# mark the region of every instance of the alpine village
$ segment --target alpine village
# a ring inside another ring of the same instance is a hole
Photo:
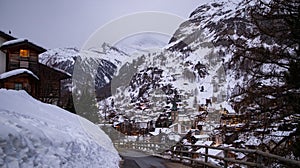
[[[133,55],[107,43],[99,44],[99,48],[81,51],[76,48],[59,48],[47,50],[30,40],[15,37],[9,32],[0,31],[0,89],[24,91],[35,99],[45,103],[55,105],[92,122],[101,128],[109,137],[119,153],[125,150],[142,152],[179,163],[189,167],[300,167],[300,149],[300,75],[299,49],[300,35],[300,2],[293,0],[282,0],[266,2],[258,0],[256,4],[243,0],[239,3],[227,2],[223,3],[211,2],[200,6],[191,13],[189,19],[180,25],[165,46],[161,48]],[[117,162],[121,168],[125,163]],[[0,138],[0,148],[2,143]]]

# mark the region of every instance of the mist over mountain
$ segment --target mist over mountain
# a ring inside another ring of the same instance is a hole
[[[126,37],[115,44],[115,48],[116,47],[129,54],[140,53],[138,54],[144,53],[146,54],[153,51],[150,50],[160,49],[164,47],[168,42],[170,38],[168,35],[161,34],[157,33],[145,32],[146,33],[141,33],[129,36],[130,37]]]

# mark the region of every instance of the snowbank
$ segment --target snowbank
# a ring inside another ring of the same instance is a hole
[[[118,167],[120,158],[111,141],[107,135],[97,126],[82,117],[72,114],[56,106],[46,104],[34,99],[24,91],[17,91],[0,89],[0,167],[88,167]]]

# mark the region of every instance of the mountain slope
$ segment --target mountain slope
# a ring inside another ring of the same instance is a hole
[[[217,60],[221,60],[225,73],[226,85],[223,85],[228,97],[227,101],[231,103],[235,111],[245,118],[239,121],[246,126],[239,128],[232,126],[235,131],[225,130],[224,134],[228,133],[236,137],[225,142],[234,144],[234,139],[237,138],[242,141],[241,147],[250,146],[265,146],[268,151],[287,156],[293,157],[291,150],[297,143],[294,139],[299,127],[298,117],[299,115],[299,95],[299,88],[295,81],[291,86],[287,73],[298,79],[291,69],[300,67],[293,62],[299,62],[299,42],[299,38],[298,33],[299,27],[294,24],[299,22],[299,1],[259,1],[239,0],[235,1],[225,0],[219,0],[199,7],[191,13],[189,20],[183,23],[175,33],[167,47],[170,51],[176,51],[187,55],[196,54],[200,59],[202,54],[198,51],[204,46],[210,46],[214,49],[211,54],[212,64],[216,63],[220,65]],[[258,139],[260,143],[255,145],[251,144],[252,139]],[[270,145],[273,141],[276,145]],[[292,142],[289,146],[288,141]],[[209,72],[209,76],[213,74]],[[293,97],[292,102],[290,97]]]

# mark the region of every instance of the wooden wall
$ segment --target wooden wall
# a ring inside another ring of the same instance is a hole
[[[39,73],[40,79],[39,92],[39,96],[41,97],[58,98],[60,97],[60,80],[56,77],[55,73],[52,72],[47,70],[48,69],[40,68]]]
[[[12,48],[8,50],[7,55],[7,71],[8,71],[20,68],[24,68],[25,67],[20,67],[20,61],[26,61],[29,63],[29,67],[25,69],[27,69],[31,70],[33,73],[37,74],[38,70],[38,54],[36,51],[26,47],[20,47],[16,48]],[[28,49],[29,51],[30,56],[28,57],[20,57],[20,49]]]
[[[16,76],[12,77],[2,80],[1,81],[1,87],[3,87],[7,89],[15,89],[15,83],[22,83],[23,89],[24,90],[25,90],[31,95],[34,97],[37,97],[37,92],[38,80],[30,75],[28,74],[23,74]]]
[[[38,74],[40,78],[39,91],[39,96],[41,100],[45,102],[59,105],[61,102],[60,103],[61,95],[61,80],[63,79],[70,78],[65,74],[49,67],[45,65],[41,64],[39,64],[39,72]]]

